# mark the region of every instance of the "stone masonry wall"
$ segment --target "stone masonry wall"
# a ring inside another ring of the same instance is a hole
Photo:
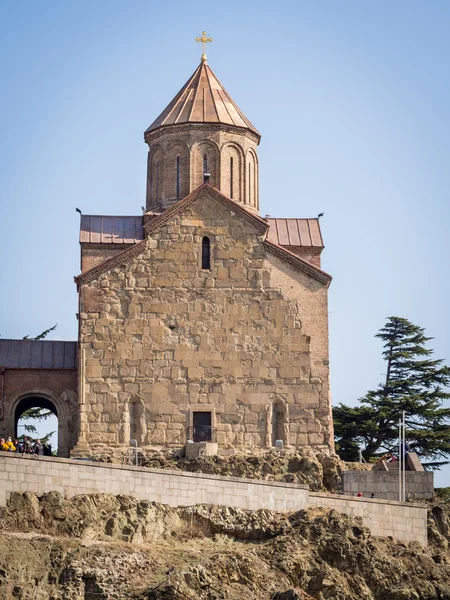
[[[127,249],[131,245],[119,244],[101,244],[83,243],[81,246],[81,272],[85,272],[101,264],[110,258]]]
[[[327,507],[362,519],[373,535],[390,536],[406,541],[415,541],[427,545],[427,509],[422,505],[352,498],[328,494],[308,493],[307,486],[275,482],[269,482],[194,473],[184,473],[119,465],[49,458],[26,458],[6,453],[0,453],[0,506],[4,506],[11,492],[30,492],[40,494],[55,490],[69,497],[79,494],[99,493],[122,494],[175,506],[209,503],[255,510],[262,509],[293,512],[312,506]]]
[[[331,445],[331,429],[328,374],[327,290],[325,285],[272,257],[267,257],[261,233],[251,224],[205,193],[194,204],[150,235],[143,252],[81,288],[80,341],[85,363],[84,396],[81,400],[81,439],[92,447],[99,445],[127,446],[130,438],[137,439],[139,445],[177,445],[186,441],[186,428],[192,424],[194,412],[210,411],[220,446],[272,446],[277,438],[291,445]],[[206,234],[211,240],[211,270],[201,269],[201,241]]]

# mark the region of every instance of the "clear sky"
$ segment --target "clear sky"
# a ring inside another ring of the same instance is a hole
[[[333,402],[353,403],[382,379],[381,345],[373,336],[390,314],[405,317],[427,329],[436,356],[450,362],[449,272],[450,106],[450,3],[446,0],[314,1],[236,1],[199,3],[108,0],[4,1],[0,3],[0,45],[2,138],[0,143],[1,253],[0,334],[5,338],[36,334],[57,322],[56,339],[77,339],[77,299],[73,276],[79,272],[78,219],[75,206],[90,214],[138,214],[145,201],[146,150],[142,134],[196,68],[202,49],[193,39],[204,29],[215,39],[208,49],[209,63],[231,96],[263,135],[259,151],[260,169],[261,213],[282,217],[309,217],[325,211],[321,224],[326,245],[322,267],[335,277],[330,289],[330,329]],[[436,476],[437,485],[450,485],[449,467]]]

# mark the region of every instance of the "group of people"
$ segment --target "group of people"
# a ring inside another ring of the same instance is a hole
[[[8,437],[5,442],[5,438],[0,438],[0,451],[20,453],[24,456],[26,454],[32,454],[36,456],[41,456],[45,455],[52,456],[51,447],[43,445],[40,439],[33,441],[29,437],[25,436],[20,440],[16,438],[14,440],[10,437]]]

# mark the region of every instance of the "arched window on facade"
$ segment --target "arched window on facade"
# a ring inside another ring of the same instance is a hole
[[[208,160],[206,152],[203,157],[203,174],[208,173]]]
[[[249,163],[248,166],[249,171],[248,176],[248,202],[251,206],[252,199],[251,186],[251,163]]]
[[[160,196],[159,196],[160,176],[160,163],[158,160],[156,163],[156,167],[155,172],[156,170],[155,177],[155,199],[159,201]]]
[[[180,198],[181,185],[180,184],[180,158],[178,155],[176,158],[176,199]]]
[[[202,269],[206,270],[210,270],[211,266],[210,240],[209,238],[205,236],[202,240]]]
[[[233,157],[230,157],[230,197],[232,200],[233,196]]]

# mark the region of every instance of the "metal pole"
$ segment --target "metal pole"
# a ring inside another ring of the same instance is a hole
[[[399,473],[399,502],[403,501],[402,500],[402,489],[401,491],[402,486],[401,465],[401,453],[402,455],[401,448],[402,443],[401,438],[402,438],[401,429],[401,420],[399,420],[399,469],[398,467]]]
[[[406,502],[406,434],[405,415],[405,411],[403,411],[403,487],[403,502]]]

